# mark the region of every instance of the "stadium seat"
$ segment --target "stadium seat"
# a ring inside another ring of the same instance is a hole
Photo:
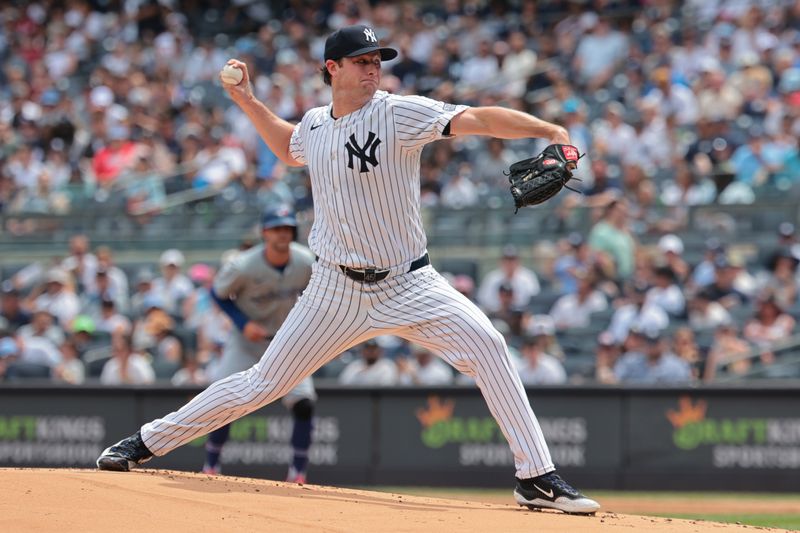
[[[99,378],[102,373],[103,369],[105,365],[111,358],[111,356],[107,356],[105,357],[100,357],[89,362],[85,363],[86,371],[86,378]]]
[[[469,276],[474,280],[478,279],[478,265],[476,261],[468,259],[445,258],[440,260],[435,260],[435,267],[440,272],[448,272],[454,275],[464,274]]]
[[[39,364],[24,362],[17,362],[8,366],[5,373],[5,376],[8,381],[22,380],[27,379],[49,379],[51,374],[51,370],[49,366]]]
[[[152,364],[156,379],[161,380],[169,380],[181,368],[181,364],[177,362],[166,361],[155,359]]]
[[[527,310],[532,314],[548,314],[556,300],[562,295],[553,288],[543,288],[540,293],[532,297],[528,305]]]

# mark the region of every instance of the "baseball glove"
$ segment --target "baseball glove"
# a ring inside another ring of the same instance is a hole
[[[579,179],[572,176],[572,172],[577,166],[577,161],[582,157],[575,146],[563,144],[550,144],[538,156],[517,162],[511,165],[507,174],[511,185],[510,190],[516,207],[515,214],[521,207],[540,204],[553,197],[564,187],[574,191],[579,192],[566,184],[572,179]]]

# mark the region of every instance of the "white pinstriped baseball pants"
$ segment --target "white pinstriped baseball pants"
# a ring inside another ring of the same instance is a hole
[[[249,369],[215,382],[177,411],[142,426],[141,433],[145,444],[155,455],[160,456],[282,397],[306,377],[347,349],[377,335],[392,334],[427,347],[459,371],[475,378],[491,412],[509,443],[515,459],[517,478],[533,477],[555,470],[538,421],[532,410],[517,372],[511,360],[503,337],[476,306],[456,290],[430,266],[408,273],[392,276],[378,283],[364,284],[351,280],[333,265],[317,261],[308,286],[258,363]]]

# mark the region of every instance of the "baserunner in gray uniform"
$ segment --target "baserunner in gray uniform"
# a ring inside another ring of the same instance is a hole
[[[215,381],[252,367],[261,357],[308,282],[315,256],[309,249],[295,242],[297,223],[294,212],[287,206],[279,206],[264,213],[261,223],[263,243],[239,254],[232,260],[224,264],[214,280],[212,296],[236,326],[227,340],[219,364],[211,369],[210,378]],[[305,483],[312,429],[312,417],[316,395],[311,377],[306,377],[281,400],[292,412],[294,420],[291,442],[293,449],[293,460],[287,476],[287,481]],[[206,461],[203,468],[203,473],[220,474],[220,454],[229,434],[230,423],[210,433],[206,446]]]

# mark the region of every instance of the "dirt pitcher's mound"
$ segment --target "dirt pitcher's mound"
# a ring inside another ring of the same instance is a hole
[[[600,512],[594,517],[569,516],[556,512],[532,512],[514,505],[479,503],[309,485],[301,486],[272,481],[159,470],[146,470],[124,473],[61,469],[0,469],[0,531],[73,532],[105,532],[110,530],[173,532],[270,531],[293,532],[421,532],[442,531],[477,532],[528,532],[625,531],[716,533],[756,530],[747,526],[622,515]]]

